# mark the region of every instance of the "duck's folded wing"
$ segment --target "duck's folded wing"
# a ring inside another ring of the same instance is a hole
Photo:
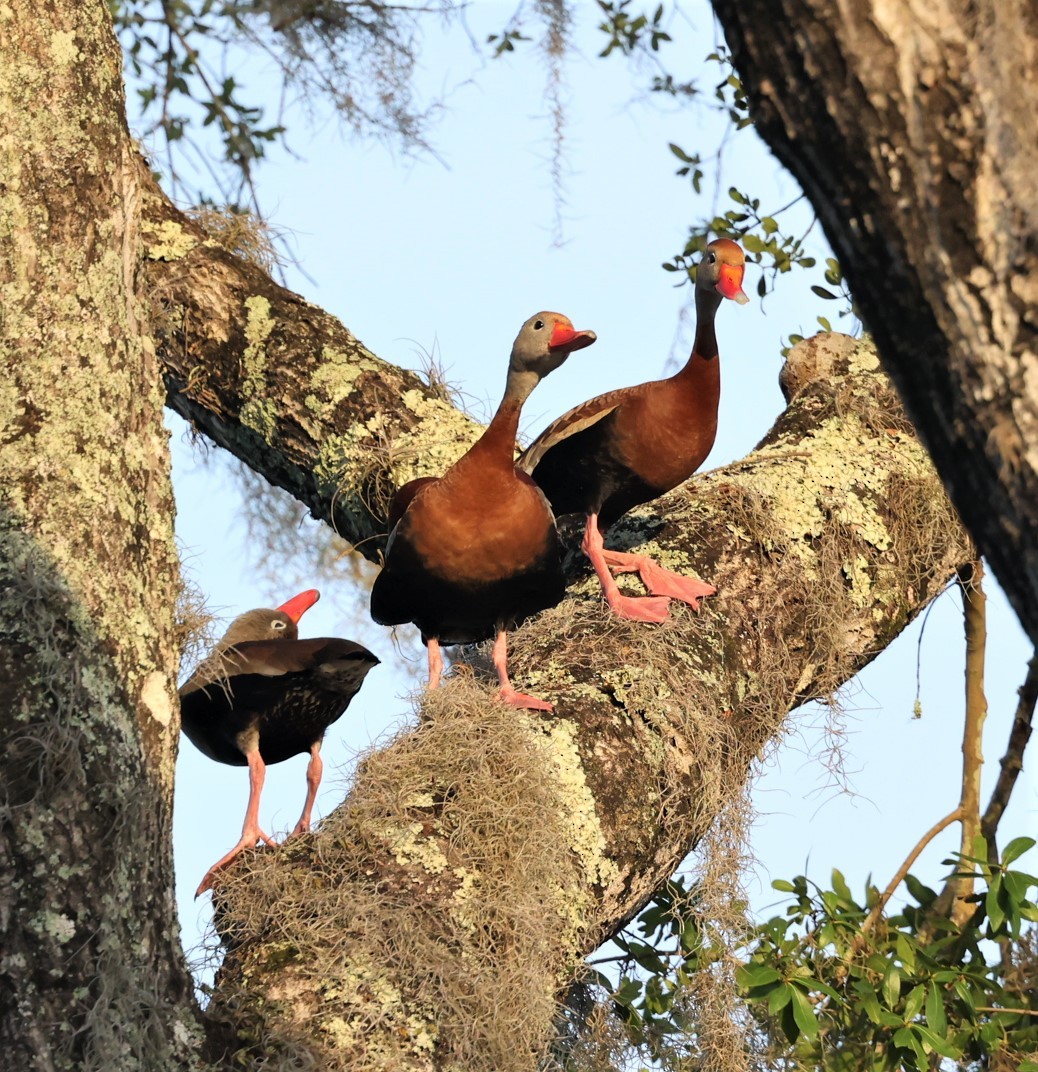
[[[572,408],[547,426],[525,450],[516,462],[516,468],[527,474],[531,474],[547,452],[560,442],[593,425],[613,412],[623,401],[628,388],[621,388],[601,395]]]

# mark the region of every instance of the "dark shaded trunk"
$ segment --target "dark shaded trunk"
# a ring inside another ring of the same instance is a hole
[[[1038,140],[1038,8],[1028,0],[865,2],[837,6],[817,0],[712,0],[746,89],[758,131],[808,193],[848,279],[861,313],[953,500],[1032,639],[1038,641]]]

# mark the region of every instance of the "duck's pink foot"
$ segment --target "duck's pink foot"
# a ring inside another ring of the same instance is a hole
[[[619,617],[631,620],[655,623],[662,623],[668,619],[670,599],[662,596],[634,597],[618,594],[607,594],[607,600],[611,608]]]
[[[635,554],[606,550],[603,555],[609,568],[615,572],[637,572],[649,592],[656,596],[678,599],[698,610],[700,598],[716,594],[717,589],[709,583],[673,572],[662,567],[647,555]]]
[[[258,829],[254,833],[250,831],[248,835],[244,834],[237,845],[211,867],[206,873],[195,892],[196,898],[213,887],[215,878],[218,872],[224,869],[245,850],[256,847],[257,841],[261,841],[271,847],[276,847],[276,843],[269,835]]]
[[[553,705],[549,702],[530,695],[519,692],[513,689],[501,688],[497,695],[498,699],[507,704],[515,707],[550,712],[554,710]]]

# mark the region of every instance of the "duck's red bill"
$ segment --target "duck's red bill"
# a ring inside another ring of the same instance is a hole
[[[739,266],[723,264],[720,269],[719,278],[715,289],[725,297],[735,301],[740,304],[745,304],[750,300],[742,288],[742,282],[744,274],[744,266]]]
[[[558,322],[554,327],[548,347],[552,350],[565,348],[570,351],[586,347],[595,342],[597,337],[594,332],[589,330],[577,331]]]
[[[293,621],[297,623],[304,613],[314,605],[320,599],[320,592],[314,588],[298,594],[276,609],[284,613]]]

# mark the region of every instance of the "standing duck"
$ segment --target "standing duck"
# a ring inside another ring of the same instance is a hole
[[[275,609],[255,609],[237,617],[217,645],[179,690],[183,731],[198,749],[216,762],[249,767],[250,795],[239,843],[208,870],[196,892],[196,897],[210,887],[214,874],[259,840],[273,846],[273,841],[259,826],[258,813],[266,766],[308,751],[307,794],[303,810],[292,834],[310,830],[311,814],[324,767],[319,753],[326,729],[343,714],[369,671],[380,662],[367,648],[348,640],[335,638],[298,639],[298,620],[320,597],[316,590],[307,590]]]
[[[690,477],[706,458],[715,440],[720,386],[718,351],[714,327],[715,315],[723,297],[743,304],[749,300],[742,288],[745,254],[736,242],[721,237],[709,243],[698,265],[696,279],[697,326],[692,353],[683,368],[670,378],[611,391],[575,407],[549,425],[524,453],[517,465],[540,485],[556,514],[585,513],[587,518],[582,547],[594,566],[609,605],[621,617],[657,623],[666,619],[671,597],[697,607],[700,598],[715,593],[715,587],[664,569],[647,556],[604,549],[602,531],[633,507],[660,496]],[[651,595],[637,598],[621,595],[611,572],[638,572]]]
[[[415,622],[428,649],[428,688],[437,688],[444,668],[440,644],[471,643],[495,636],[492,658],[500,683],[499,699],[514,706],[551,711],[550,703],[515,691],[507,674],[506,630],[526,617],[561,602],[565,587],[554,517],[545,497],[530,477],[514,468],[515,442],[521,407],[539,381],[564,362],[571,352],[591,345],[597,337],[590,331],[575,331],[569,318],[553,312],[540,312],[526,320],[512,347],[504,396],[491,422],[479,440],[439,478],[422,477],[399,488],[390,507],[390,532],[383,570],[376,579],[371,592],[371,616],[382,625]]]

